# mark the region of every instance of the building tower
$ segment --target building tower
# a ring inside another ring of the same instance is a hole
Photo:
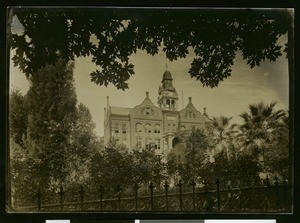
[[[173,111],[177,110],[178,102],[178,96],[177,92],[172,83],[173,79],[171,73],[167,70],[166,70],[163,75],[162,84],[159,88],[158,95],[159,93],[158,100],[158,104],[162,110],[168,110]]]
[[[158,104],[160,107],[162,111],[163,117],[163,132],[164,134],[162,135],[163,141],[163,153],[167,155],[172,148],[172,141],[177,130],[178,126],[178,117],[179,111],[177,110],[178,108],[178,96],[177,92],[172,83],[173,79],[171,74],[166,68],[166,70],[163,75],[162,84],[159,88],[158,95]]]

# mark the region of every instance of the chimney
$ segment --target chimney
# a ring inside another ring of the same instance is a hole
[[[146,98],[149,98],[149,92],[146,92]]]
[[[189,103],[192,103],[192,97],[188,97],[189,101]]]
[[[109,109],[109,105],[110,107],[109,102],[109,96],[107,96],[107,106],[106,104],[107,108],[108,109]]]
[[[203,110],[204,111],[203,114],[206,114],[206,107],[204,107]]]

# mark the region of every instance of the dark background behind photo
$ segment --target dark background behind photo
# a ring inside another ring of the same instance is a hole
[[[188,219],[198,221],[194,219],[276,219],[278,223],[296,223],[299,218],[299,187],[299,145],[299,116],[296,114],[300,114],[299,107],[299,75],[298,75],[300,61],[298,53],[299,49],[298,38],[299,40],[299,19],[298,14],[299,6],[299,2],[295,1],[273,1],[227,1],[189,1],[184,3],[180,1],[127,1],[101,1],[101,3],[93,1],[46,1],[42,2],[36,1],[10,1],[1,1],[0,26],[1,30],[0,37],[0,92],[0,115],[1,119],[0,126],[0,169],[1,173],[0,190],[0,201],[1,203],[0,222],[7,223],[16,223],[20,222],[31,223],[41,223],[48,219],[69,219],[73,222],[81,223],[105,222],[105,223],[114,222],[134,222],[134,219]],[[96,213],[48,213],[44,214],[30,213],[24,213],[20,214],[12,213],[6,213],[6,190],[5,186],[6,182],[6,148],[8,144],[7,126],[8,96],[8,70],[6,42],[6,6],[16,6],[20,5],[36,6],[58,5],[71,6],[86,6],[90,5],[109,6],[117,6],[122,7],[126,6],[165,7],[197,7],[250,7],[261,8],[265,7],[270,8],[285,8],[292,7],[296,8],[295,13],[295,76],[293,86],[289,88],[295,87],[291,92],[294,96],[294,102],[295,114],[294,121],[295,125],[294,136],[295,165],[294,170],[295,182],[294,186],[295,190],[294,199],[294,214],[226,214],[190,214],[180,213],[176,214],[130,213],[110,213],[106,214]],[[157,221],[146,220],[142,223],[161,223]],[[170,223],[175,221],[170,220]]]

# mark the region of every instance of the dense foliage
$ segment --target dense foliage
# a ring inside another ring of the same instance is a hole
[[[161,48],[170,61],[185,57],[192,50],[196,55],[190,67],[189,74],[205,86],[216,87],[218,83],[231,75],[231,69],[237,51],[241,51],[244,58],[251,68],[260,65],[261,61],[275,61],[282,53],[284,46],[279,44],[277,40],[291,29],[292,25],[291,15],[285,10],[272,11],[268,10],[190,10],[175,10],[165,9],[161,10],[129,9],[124,10],[118,9],[98,9],[94,10],[74,9],[63,10],[51,9],[37,9],[13,8],[12,15],[16,15],[24,28],[22,34],[16,33],[11,34],[11,47],[17,51],[12,60],[27,77],[33,75],[47,63],[53,64],[60,59],[67,60],[74,60],[75,56],[91,56],[93,61],[98,67],[91,75],[91,80],[97,84],[106,86],[112,82],[119,90],[128,88],[127,80],[134,74],[134,65],[129,62],[129,56],[140,50],[144,50],[151,55],[157,54]]]
[[[44,149],[44,156],[51,155],[51,163],[55,164],[64,161],[66,175],[62,184],[66,191],[74,191],[75,195],[68,193],[68,200],[79,201],[79,187],[84,186],[88,199],[98,199],[100,189],[108,197],[114,198],[120,189],[125,194],[131,196],[135,187],[142,193],[149,190],[149,182],[153,182],[157,190],[162,190],[166,179],[171,190],[176,188],[179,181],[190,185],[194,180],[201,188],[205,185],[215,190],[217,178],[221,184],[221,188],[228,187],[244,187],[265,185],[266,176],[273,180],[277,177],[281,181],[285,179],[288,173],[288,131],[287,114],[276,120],[281,123],[278,128],[268,131],[273,140],[260,143],[260,148],[256,144],[249,146],[247,139],[248,131],[242,130],[245,124],[228,126],[226,121],[222,123],[230,129],[237,129],[231,132],[231,142],[220,144],[215,135],[220,129],[213,131],[209,125],[206,130],[194,128],[188,131],[178,133],[178,142],[165,159],[157,155],[154,148],[135,148],[131,150],[114,140],[105,148],[94,134],[89,112],[85,106],[79,105],[76,113],[81,114],[75,123],[76,128],[72,130],[69,136],[69,145],[65,148],[68,155],[63,157],[64,151],[60,152],[61,157],[54,156],[48,148]],[[49,159],[32,154],[29,147],[23,147],[11,138],[11,163],[13,196],[17,205],[26,205],[35,203],[36,185],[31,182],[39,179],[40,175],[50,181],[43,186],[44,192],[58,193],[60,186],[50,179],[61,177],[61,173],[52,170],[51,177],[44,173],[45,169],[35,169],[44,167],[36,165],[39,158],[43,162]],[[49,202],[55,202],[54,197],[44,198]],[[214,120],[225,120],[225,116],[211,119]],[[38,172],[32,170],[39,170]]]
[[[74,89],[73,70],[73,64],[61,61],[59,61],[53,65],[47,65],[33,76],[29,77],[30,85],[30,89],[24,97],[20,92],[15,90],[10,93],[10,152],[11,158],[10,162],[12,191],[14,202],[21,204],[27,200],[32,200],[38,189],[42,192],[53,191],[58,191],[60,186],[64,186],[68,187],[71,184],[84,182],[87,177],[86,170],[90,168],[90,163],[91,156],[98,147],[99,141],[94,133],[94,124],[88,109],[82,104],[77,105],[76,93]],[[24,199],[25,194],[28,199]]]

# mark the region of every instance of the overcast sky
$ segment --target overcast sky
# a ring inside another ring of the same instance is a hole
[[[190,77],[188,73],[194,54],[190,53],[186,58],[171,62],[166,59],[164,54],[161,50],[158,55],[152,56],[143,51],[139,51],[130,57],[130,61],[134,66],[135,74],[129,79],[129,89],[124,91],[116,89],[113,85],[106,86],[99,86],[91,82],[90,73],[96,70],[96,66],[91,61],[90,57],[81,57],[75,59],[75,67],[74,72],[75,84],[78,102],[85,104],[90,110],[96,125],[96,131],[99,136],[103,136],[104,114],[104,108],[106,105],[106,97],[110,96],[110,105],[114,106],[133,107],[139,104],[144,100],[146,91],[150,92],[150,98],[157,106],[158,89],[167,66],[173,77],[173,85],[176,89],[179,95],[179,109],[185,107],[188,101],[188,97],[192,97],[193,105],[202,113],[205,106],[209,116],[233,116],[232,123],[241,123],[239,116],[242,112],[247,111],[249,104],[261,102],[268,103],[277,102],[276,109],[288,109],[289,96],[288,95],[288,62],[284,54],[274,62],[264,62],[258,67],[251,69],[242,58],[240,53],[237,54],[232,69],[232,75],[219,84],[217,88],[203,87],[201,83]],[[28,91],[29,85],[24,75],[11,63],[10,70],[10,87],[19,88],[24,95]],[[287,36],[283,36],[279,41],[285,44]]]

